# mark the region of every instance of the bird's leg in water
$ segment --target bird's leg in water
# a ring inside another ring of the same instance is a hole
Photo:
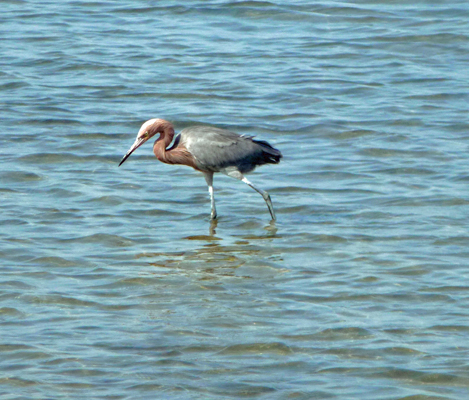
[[[207,183],[211,201],[211,219],[214,220],[217,218],[217,214],[216,209],[214,196],[213,185],[213,172],[206,172],[208,173],[204,173],[204,175],[206,182]]]
[[[253,184],[245,177],[243,177],[242,180],[245,183],[262,195],[267,205],[273,221],[277,220],[276,219],[276,218],[271,200],[270,195],[265,191],[257,187]]]
[[[253,184],[236,168],[232,167],[228,167],[221,171],[222,172],[231,177],[242,181],[261,194],[265,201],[267,205],[273,221],[275,221],[276,217],[274,211],[270,196],[267,192],[257,187]]]

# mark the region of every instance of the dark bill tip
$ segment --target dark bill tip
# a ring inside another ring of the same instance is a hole
[[[140,146],[146,141],[146,139],[140,138],[138,138],[128,151],[120,162],[118,166],[121,166],[133,152],[135,150]]]
[[[130,152],[128,153],[123,157],[118,166],[119,167],[125,162],[130,155],[131,154]]]

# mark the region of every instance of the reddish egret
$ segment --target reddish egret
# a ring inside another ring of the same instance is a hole
[[[241,180],[262,195],[268,207],[271,217],[275,221],[275,215],[270,196],[267,192],[257,187],[243,175],[252,171],[258,166],[265,164],[278,164],[282,156],[281,152],[264,141],[256,140],[249,136],[241,135],[222,129],[206,126],[195,126],[186,128],[177,135],[172,146],[168,148],[174,137],[174,128],[171,123],[162,119],[151,119],[142,125],[133,144],[120,163],[119,166],[140,146],[155,135],[160,134],[153,147],[154,153],[159,161],[169,164],[180,164],[189,166],[203,173],[208,186],[211,202],[211,219],[216,219],[217,215],[215,204],[213,186],[213,173],[221,172],[233,178]]]

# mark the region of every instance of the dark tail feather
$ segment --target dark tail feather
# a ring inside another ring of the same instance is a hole
[[[260,140],[253,140],[253,142],[254,142],[262,147],[262,154],[264,163],[270,163],[275,164],[279,163],[282,156],[281,152],[270,145],[268,142]]]

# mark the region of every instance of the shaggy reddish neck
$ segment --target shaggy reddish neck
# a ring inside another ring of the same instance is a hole
[[[174,136],[174,129],[171,123],[165,121],[157,127],[157,132],[161,135],[156,141],[153,148],[155,154],[159,161],[169,164],[187,165],[197,170],[200,170],[195,159],[192,155],[182,143],[178,143],[176,146],[172,146],[168,151],[167,148],[170,144]]]
[[[174,129],[171,123],[165,121],[165,123],[157,127],[157,131],[160,135],[156,141],[153,148],[155,154],[158,159],[163,162],[168,163],[167,158],[167,154],[166,149],[172,141],[174,136]]]

